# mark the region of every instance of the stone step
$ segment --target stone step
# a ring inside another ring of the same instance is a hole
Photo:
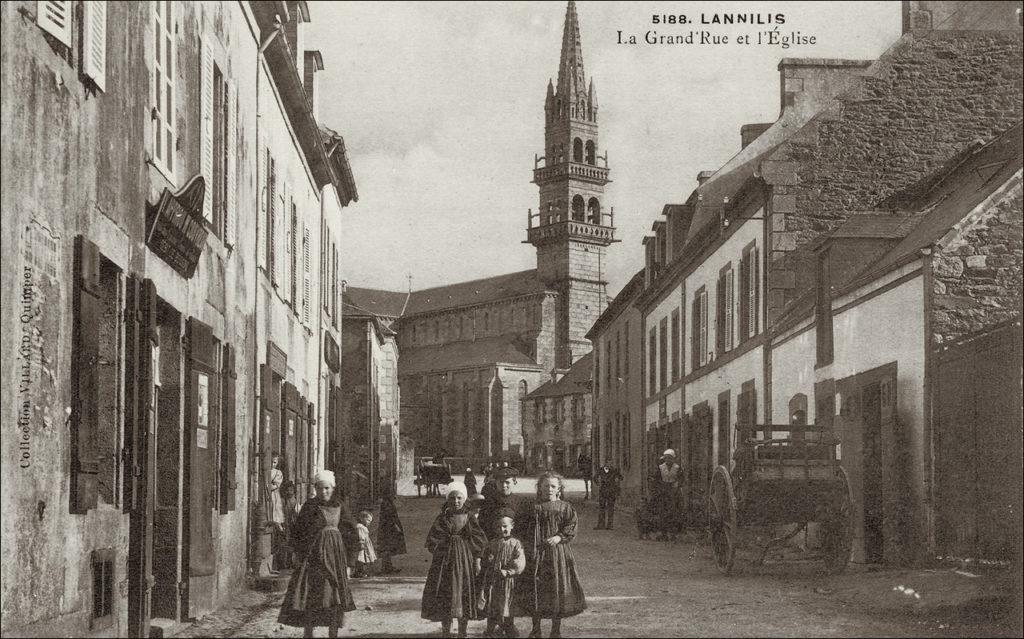
[[[186,622],[181,622],[166,618],[152,618],[150,621],[150,638],[165,639],[174,636],[190,624]]]
[[[278,575],[269,575],[258,577],[254,580],[253,589],[266,592],[286,592],[291,575],[291,570],[280,570]]]

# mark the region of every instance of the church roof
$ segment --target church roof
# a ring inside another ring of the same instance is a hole
[[[549,397],[555,397],[590,392],[593,368],[592,353],[587,353],[573,364],[563,377],[556,382],[550,381],[540,386],[528,395],[530,399]]]
[[[375,289],[346,286],[342,299],[344,305],[343,316],[352,316],[373,315],[389,317],[400,317],[410,294]]]
[[[400,370],[403,376],[435,371],[500,364],[540,368],[528,355],[517,349],[512,340],[505,337],[493,337],[473,341],[451,342],[443,344],[403,349]]]
[[[548,290],[546,285],[541,281],[536,269],[524,271],[415,291],[411,294],[405,316],[437,311],[445,309],[473,305],[514,297],[542,293]]]

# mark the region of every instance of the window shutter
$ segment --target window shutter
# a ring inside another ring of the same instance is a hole
[[[93,79],[99,89],[105,91],[106,34],[107,10],[107,2],[94,0],[86,0],[83,4],[83,72]]]
[[[310,249],[310,235],[308,227],[303,227],[302,259],[303,263],[303,282],[302,305],[302,321],[308,327],[310,323],[311,293]]]
[[[708,308],[707,293],[706,290],[701,292],[700,301],[700,362],[703,364],[707,362],[708,334]]]
[[[256,212],[259,217],[257,225],[258,231],[257,245],[258,264],[266,272],[268,268],[268,222],[270,218],[268,207],[269,206],[268,163],[269,153],[261,142],[259,147],[260,151],[257,166],[257,182],[260,194],[260,210]]]
[[[200,48],[201,105],[201,170],[206,186],[206,191],[203,203],[203,217],[211,224],[213,220],[213,208],[212,204],[214,188],[213,179],[213,72],[214,64],[211,49],[207,43],[203,42]]]
[[[80,515],[97,506],[97,485],[99,465],[95,443],[98,416],[99,346],[98,328],[101,324],[100,279],[100,254],[96,245],[80,235],[76,239],[73,301],[75,321],[73,330],[71,440],[72,461],[71,476],[71,511]]]
[[[758,250],[756,246],[751,249],[749,254],[750,264],[749,269],[751,274],[750,289],[750,300],[749,304],[750,312],[750,317],[748,321],[751,337],[755,336],[758,331],[758,310],[759,284],[759,271]]]
[[[228,108],[227,113],[228,124],[227,141],[227,180],[226,209],[224,213],[224,243],[229,246],[235,246],[235,232],[237,211],[236,206],[236,192],[238,187],[237,144],[237,116],[238,100],[235,88],[229,85],[227,93]]]
[[[699,293],[691,303],[691,338],[690,342],[691,352],[691,369],[695,370],[700,367],[699,350],[699,333],[700,329],[699,314]]]
[[[750,276],[749,278],[750,266],[750,253],[745,251],[741,257],[739,279],[740,277],[740,315],[739,338],[738,342],[742,342],[747,339],[749,331],[749,303],[750,297],[749,292]]]
[[[223,347],[223,357],[221,386],[223,395],[221,424],[222,428],[221,459],[220,504],[220,512],[223,514],[235,509],[237,481],[236,416],[236,384],[235,355],[233,347],[226,343]]]
[[[71,47],[72,33],[72,3],[68,0],[37,0],[37,24],[44,30],[66,46]]]
[[[724,273],[725,281],[724,324],[724,334],[725,350],[731,350],[735,345],[733,336],[734,330],[734,274],[731,267]]]
[[[268,194],[268,231],[269,235],[268,258],[268,271],[273,285],[277,283],[277,263],[278,259],[276,254],[277,248],[277,208],[276,175],[275,164],[273,158],[269,156],[268,161],[268,174],[267,178]]]
[[[725,321],[725,280],[724,273],[719,275],[716,286],[716,318],[715,347],[716,353],[720,356],[725,350],[725,331],[724,327]]]

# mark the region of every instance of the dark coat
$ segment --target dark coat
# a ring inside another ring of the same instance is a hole
[[[426,548],[432,555],[432,560],[428,571],[421,604],[421,617],[433,621],[449,621],[453,618],[471,619],[476,617],[476,600],[477,590],[475,564],[474,560],[480,557],[486,544],[486,537],[466,507],[457,511],[446,507],[436,518],[427,536]]]
[[[613,467],[602,467],[597,470],[593,480],[597,484],[599,497],[613,500],[618,498],[621,488],[621,482],[623,478],[619,470]]]
[[[377,534],[376,550],[380,553],[388,553],[392,555],[406,554],[406,545],[403,526],[399,517],[393,498],[386,497],[381,500],[380,511],[380,519]]]
[[[517,614],[552,619],[558,619],[577,615],[587,607],[570,543],[575,539],[578,526],[578,516],[572,505],[565,501],[557,500],[548,502],[539,502],[521,505],[515,521],[515,527],[526,553],[526,570],[516,581]],[[544,540],[555,535],[561,536],[561,542],[552,547],[546,545]]]

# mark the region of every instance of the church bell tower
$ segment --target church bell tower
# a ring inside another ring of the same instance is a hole
[[[545,147],[543,157],[535,157],[534,182],[539,188],[539,209],[528,214],[528,242],[536,247],[538,274],[545,284],[560,293],[556,322],[555,368],[567,368],[592,348],[585,335],[607,305],[605,249],[615,241],[613,211],[604,207],[604,186],[610,181],[607,154],[598,155],[598,103],[593,81],[587,82],[584,70],[578,18],[575,2],[569,1],[566,11],[557,82],[554,86],[549,79],[545,103]]]

